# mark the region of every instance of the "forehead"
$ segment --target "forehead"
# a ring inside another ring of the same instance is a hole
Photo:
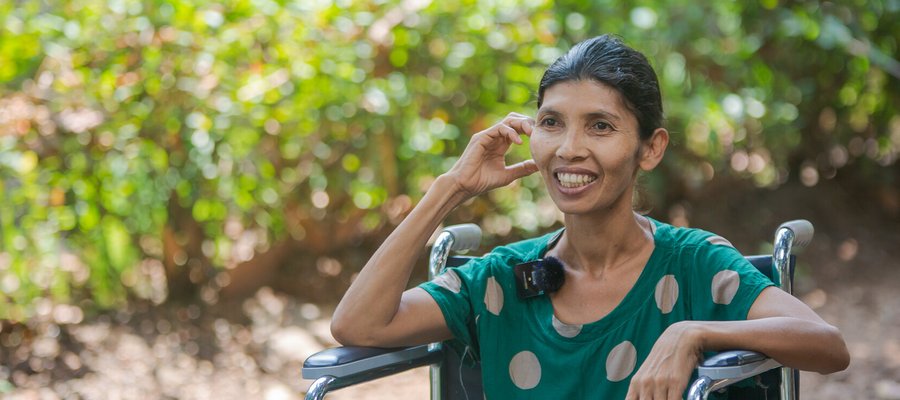
[[[604,83],[592,80],[575,80],[561,82],[547,88],[544,93],[543,103],[537,113],[545,112],[550,110],[566,115],[577,116],[600,113],[610,114],[618,117],[623,120],[628,120],[636,122],[636,118],[630,110],[626,107],[624,98],[618,90]]]

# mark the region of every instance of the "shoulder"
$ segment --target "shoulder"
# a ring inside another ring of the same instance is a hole
[[[546,250],[552,240],[553,240],[560,234],[562,230],[558,230],[553,232],[532,238],[523,240],[494,248],[486,257],[493,257],[509,261],[522,262],[532,261],[541,257]]]
[[[722,269],[729,269],[742,268],[744,264],[749,264],[741,253],[734,247],[730,241],[719,235],[702,229],[678,227],[656,221],[652,221],[656,224],[656,232],[654,236],[656,244],[665,255],[664,259],[668,262],[680,266],[686,271],[694,271],[692,273],[713,274]]]
[[[658,245],[672,248],[713,249],[718,247],[735,248],[730,241],[719,235],[705,230],[696,228],[678,227],[650,219],[655,228],[654,238]]]

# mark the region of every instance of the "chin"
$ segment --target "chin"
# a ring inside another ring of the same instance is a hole
[[[591,202],[586,199],[582,199],[582,201],[574,202],[559,201],[554,198],[554,203],[559,210],[565,215],[578,216],[598,214],[606,214],[618,210],[625,209],[629,212],[633,211],[630,200],[622,199],[623,202],[627,203],[627,206],[624,206],[617,201],[607,202],[598,200]]]
[[[591,205],[567,204],[560,204],[559,202],[555,202],[557,207],[563,214],[568,215],[582,215],[589,214],[595,211],[595,207]]]

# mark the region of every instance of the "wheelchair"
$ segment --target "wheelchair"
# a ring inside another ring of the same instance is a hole
[[[430,365],[430,391],[432,400],[466,400],[483,399],[480,365],[465,359],[458,342],[450,340],[445,342],[401,348],[338,347],[324,350],[311,356],[303,363],[302,374],[304,379],[314,380],[307,391],[306,400],[320,400],[330,391],[381,378],[425,365]],[[793,400],[799,398],[798,371],[785,367],[761,353],[744,350],[734,350],[719,353],[702,361],[696,371],[697,378],[688,386],[687,400],[704,400],[715,391],[729,399],[772,399]],[[793,220],[780,225],[775,234],[773,255],[746,256],[747,260],[782,289],[791,294],[796,257],[791,253],[807,246],[813,237],[814,230],[812,224],[805,220]],[[481,240],[481,229],[473,223],[446,227],[438,236],[431,250],[429,260],[429,279],[439,275],[445,268],[461,266],[473,257],[451,256],[451,252],[462,252],[478,248]]]

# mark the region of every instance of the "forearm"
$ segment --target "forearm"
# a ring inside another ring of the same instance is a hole
[[[378,249],[362,270],[336,309],[332,321],[332,333],[342,344],[369,345],[380,345],[421,341],[449,336],[449,332],[440,309],[430,296],[421,291],[411,290],[407,296],[403,295],[415,262],[421,254],[429,237],[452,210],[468,198],[498,187],[506,186],[513,181],[538,171],[535,162],[528,160],[512,165],[505,165],[505,155],[511,144],[523,144],[519,135],[529,135],[533,126],[530,117],[512,113],[501,122],[474,135],[458,160],[450,170],[439,177],[414,209]]]
[[[712,351],[742,349],[760,352],[789,367],[827,374],[845,369],[849,361],[849,356],[844,341],[836,328],[826,323],[791,317],[770,317],[743,321],[691,321],[697,336],[699,349],[703,351]]]
[[[398,311],[402,294],[408,283],[415,262],[424,250],[427,241],[447,215],[459,204],[465,200],[465,195],[458,191],[452,179],[442,175],[434,183],[414,209],[389,236],[373,255],[351,285],[335,311],[332,321],[332,331],[336,338],[343,343],[366,342],[381,329],[388,326]]]

